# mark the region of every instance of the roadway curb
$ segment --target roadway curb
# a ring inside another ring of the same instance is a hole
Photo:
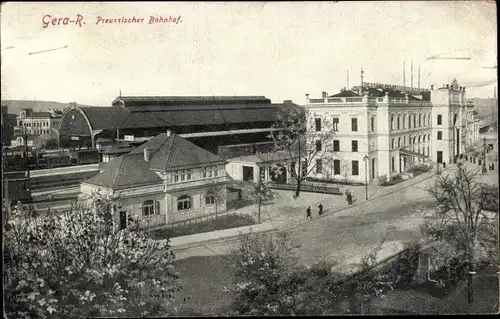
[[[220,237],[215,237],[204,240],[193,241],[187,243],[175,244],[176,239],[179,239],[186,236],[175,237],[171,239],[170,244],[172,251],[176,251],[188,249],[202,246],[210,244],[219,244],[231,241],[243,235],[252,233],[252,235],[257,234],[268,232],[273,232],[277,230],[271,225],[266,226],[261,229],[254,229],[251,227],[247,226],[231,229],[238,232],[236,234],[232,233],[231,235]],[[211,236],[208,234],[220,232],[219,231],[210,232],[205,233],[207,236]],[[167,240],[159,240],[160,244],[165,244]]]

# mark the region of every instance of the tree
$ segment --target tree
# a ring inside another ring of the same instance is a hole
[[[291,163],[290,172],[291,176],[296,182],[296,198],[300,193],[301,183],[306,180],[307,176],[316,169],[321,169],[317,167],[317,160],[322,160],[328,149],[332,147],[334,132],[334,128],[331,122],[327,118],[319,116],[300,106],[294,105],[286,105],[278,112],[276,121],[271,127],[276,130],[271,132],[270,137],[275,143],[274,151],[284,156],[278,156],[272,168],[277,174],[284,174],[283,167],[288,167]],[[316,126],[316,119],[320,119],[319,127]]]
[[[250,192],[250,197],[254,198],[257,201],[258,205],[258,223],[262,222],[261,221],[261,210],[262,202],[268,200],[272,199],[276,197],[276,195],[271,189],[268,181],[264,181],[261,177],[257,183],[252,182],[251,185]]]
[[[359,304],[367,305],[375,297],[380,297],[384,295],[386,290],[391,289],[399,282],[406,282],[416,269],[415,248],[407,247],[409,252],[401,254],[389,271],[384,272],[373,269],[377,262],[377,249],[362,260],[361,270],[351,276],[335,273],[332,269],[333,263],[321,260],[307,267],[298,264],[294,255],[299,246],[293,244],[285,234],[267,234],[260,236],[250,234],[242,237],[240,249],[234,253],[232,264],[236,271],[235,285],[233,289],[235,297],[229,314],[235,316],[272,316],[321,315],[345,313],[361,313],[365,307],[358,308]],[[350,306],[346,310],[344,300]]]
[[[449,243],[455,248],[454,254],[466,272],[469,272],[469,302],[472,302],[472,275],[475,271],[476,265],[486,257],[488,252],[490,257],[497,253],[491,254],[492,248],[495,253],[498,246],[497,236],[498,232],[498,212],[488,212],[483,209],[486,204],[498,206],[498,188],[492,187],[480,182],[478,172],[469,170],[459,163],[455,172],[437,176],[436,186],[428,190],[437,202],[438,206],[426,220],[421,230],[431,239]]]
[[[165,314],[174,311],[172,303],[177,286],[178,274],[173,266],[174,256],[168,243],[164,245],[150,238],[138,222],[124,230],[114,231],[112,225],[113,202],[96,196],[91,205],[77,204],[68,213],[60,214],[55,212],[33,217],[37,212],[18,208],[13,211],[13,216],[8,220],[4,236],[5,250],[4,272],[5,304],[7,315],[13,318],[45,318],[55,316],[64,318],[107,316],[121,316],[134,317]]]

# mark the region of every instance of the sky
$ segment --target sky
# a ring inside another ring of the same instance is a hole
[[[214,95],[263,95],[278,103],[288,99],[303,105],[306,92],[312,97],[320,97],[322,90],[334,94],[347,85],[348,69],[350,86],[359,85],[362,66],[365,81],[403,85],[403,63],[406,62],[406,85],[410,85],[411,59],[414,66],[414,87],[418,86],[418,66],[420,66],[420,86],[427,89],[432,84],[439,87],[456,77],[461,86],[466,86],[467,97],[492,97],[497,81],[497,62],[496,7],[493,1],[396,1],[342,2],[188,2],[138,3],[134,2],[50,3],[21,2],[3,3],[1,7],[1,99],[42,100],[107,106],[119,95],[183,96]],[[78,13],[83,17],[81,27],[74,24],[49,25],[44,28],[43,17],[76,19]],[[126,17],[145,18],[143,23],[96,23],[99,17],[109,19]],[[179,18],[179,23],[149,23],[150,16]],[[471,60],[427,59],[434,57],[469,57]],[[56,48],[60,49],[34,54],[28,54]]]

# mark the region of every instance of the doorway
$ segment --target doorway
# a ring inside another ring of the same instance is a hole
[[[243,181],[254,181],[254,171],[253,167],[249,166],[243,166]]]
[[[126,228],[127,226],[127,212],[125,211],[120,211],[120,230],[122,230]]]
[[[441,151],[437,151],[437,163],[441,164],[443,160],[443,152]]]

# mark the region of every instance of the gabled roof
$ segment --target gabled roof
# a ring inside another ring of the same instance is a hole
[[[88,118],[93,130],[105,129],[112,128],[121,128],[121,125],[130,113],[130,111],[122,107],[115,106],[115,107],[84,106],[78,105],[78,106]]]
[[[217,163],[225,163],[225,161],[216,155],[182,138],[178,134],[173,134],[169,136],[165,133],[162,133],[145,143],[131,151],[130,154],[143,154],[145,148],[150,149],[150,168],[154,170],[167,171],[178,169],[200,166]]]
[[[112,103],[112,105],[119,105],[123,104],[125,107],[141,105],[161,105],[165,106],[172,105],[196,105],[219,104],[264,103],[270,104],[271,100],[263,96],[118,96]]]
[[[351,90],[344,90],[346,91],[341,91],[341,92],[334,95],[329,96],[331,97],[359,97],[359,95],[353,91]]]

